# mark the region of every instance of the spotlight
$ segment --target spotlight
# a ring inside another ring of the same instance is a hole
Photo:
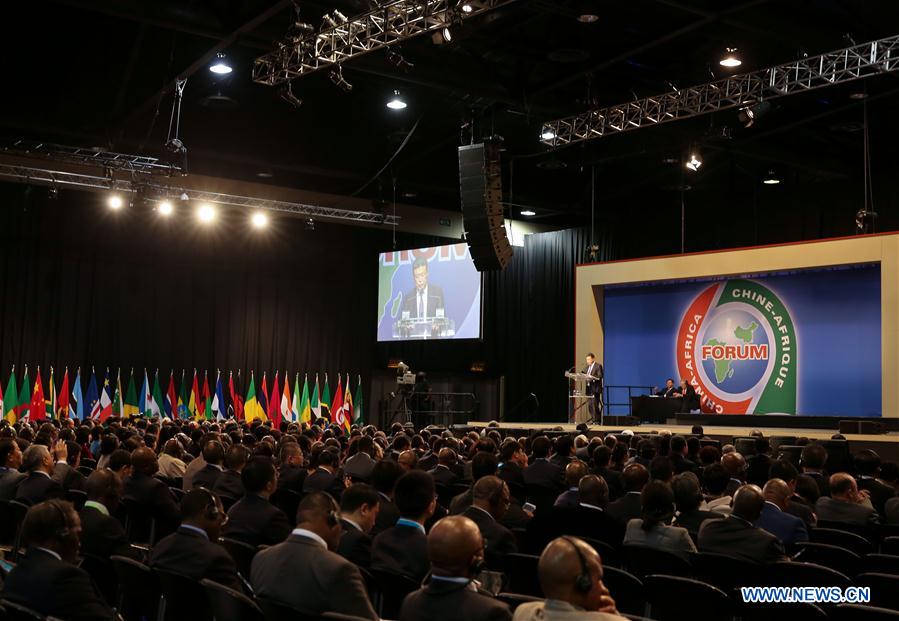
[[[388,49],[386,56],[387,60],[397,68],[407,72],[413,68],[414,68],[414,64],[407,61],[399,51],[391,49]]]
[[[461,8],[462,12],[468,14],[468,13],[472,13],[473,9],[472,5],[470,3],[464,2],[461,4]]]
[[[295,108],[299,108],[303,105],[303,100],[292,93],[292,83],[288,81],[287,85],[279,90],[279,97]]]
[[[329,73],[329,79],[338,87],[346,93],[350,93],[354,86],[345,80],[342,74],[342,68],[339,64],[336,69],[332,69]]]
[[[343,13],[336,9],[334,9],[331,14],[339,24],[347,23],[348,19]]]
[[[59,199],[58,198],[59,191],[57,187],[53,186],[51,186],[48,190],[48,199],[53,200]]]
[[[732,48],[728,47],[730,48],[726,48],[726,54],[719,62],[720,65],[727,68],[734,68],[739,67],[742,63],[741,59],[736,55],[737,51],[737,48]]]
[[[401,110],[407,108],[407,103],[402,99],[398,90],[394,90],[394,95],[392,99],[387,102],[386,106],[393,110]]]
[[[120,210],[124,206],[124,202],[121,196],[117,194],[112,194],[107,198],[107,203],[110,209],[115,210]]]
[[[258,211],[252,215],[251,222],[254,227],[258,229],[261,229],[266,227],[268,223],[268,217],[264,212]]]
[[[308,218],[305,222],[304,226],[305,230],[312,231],[316,230],[315,229],[315,223],[314,219],[310,218]]]
[[[330,15],[326,14],[322,16],[322,21],[330,28],[337,28],[339,23],[335,20]]]
[[[449,26],[445,26],[432,34],[432,40],[435,44],[439,45],[449,43],[452,41],[452,34],[451,30]]]
[[[760,117],[768,113],[773,108],[771,103],[763,101],[752,105],[746,106],[740,109],[737,116],[739,121],[747,128],[751,127]]]
[[[776,185],[780,184],[781,180],[775,173],[773,170],[769,170],[767,174],[763,180],[762,183],[766,185]]]
[[[310,36],[315,30],[311,24],[297,20],[291,26],[288,32],[288,36],[297,42]]]
[[[204,223],[211,223],[215,219],[216,213],[215,208],[211,204],[205,203],[200,205],[197,211],[197,216],[200,221]]]
[[[214,62],[209,68],[210,71],[218,75],[225,75],[230,74],[233,70],[226,60],[225,53],[218,53]]]
[[[523,216],[527,217],[531,217],[536,215],[535,211],[529,209],[525,209],[520,212],[520,215]]]
[[[548,141],[556,138],[555,132],[549,127],[545,127],[542,131],[540,136],[542,140]]]
[[[690,170],[695,172],[699,170],[703,163],[701,156],[698,152],[694,152],[690,154],[689,159],[685,164],[686,168]]]
[[[157,205],[157,211],[163,216],[168,217],[173,213],[174,209],[173,205],[169,200],[164,200]]]

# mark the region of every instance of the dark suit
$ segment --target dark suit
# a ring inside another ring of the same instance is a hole
[[[642,517],[642,505],[640,492],[629,492],[615,501],[610,503],[606,509],[607,514],[626,526],[627,522],[631,519],[637,519]]]
[[[436,309],[446,309],[445,305],[444,296],[442,288],[429,282],[427,288],[426,308],[423,308],[424,314],[422,317],[432,318],[436,316]],[[418,298],[417,291],[414,287],[404,295],[402,306],[402,312],[409,311],[409,318],[419,318],[420,314],[418,308]]]
[[[616,500],[624,495],[624,487],[621,473],[603,466],[602,468],[593,467],[592,472],[602,477],[606,482],[609,489],[609,497],[610,501]]]
[[[135,472],[124,483],[124,497],[133,499],[136,503],[147,508],[148,513],[157,521],[156,528],[157,533],[172,533],[180,522],[180,510],[172,494],[164,482],[153,477],[149,477],[139,472]]]
[[[504,569],[503,559],[506,554],[517,552],[516,540],[512,532],[507,528],[499,523],[487,512],[477,507],[471,506],[462,515],[474,521],[478,526],[484,540],[485,557],[488,567],[499,572]]]
[[[48,475],[42,471],[35,471],[28,474],[25,478],[20,480],[15,493],[15,499],[25,504],[34,505],[49,499],[58,499],[64,497],[64,492],[62,486]]]
[[[766,454],[750,456],[747,460],[747,470],[746,479],[747,483],[754,484],[763,487],[768,480],[768,476],[770,468],[773,462],[770,456]]]
[[[803,472],[801,473],[812,478],[818,486],[820,496],[830,496],[829,479],[828,475],[816,472]]]
[[[354,455],[346,460],[343,469],[345,474],[356,480],[368,482],[371,478],[371,474],[376,462],[366,453],[362,452]]]
[[[788,513],[800,518],[804,523],[808,530],[815,526],[817,519],[814,513],[812,506],[808,504],[797,495],[794,494],[790,499],[785,510]]]
[[[207,463],[204,467],[195,474],[192,480],[192,487],[203,487],[211,491],[215,486],[217,481],[224,473],[221,468],[213,464]]]
[[[203,535],[182,525],[176,532],[163,538],[155,545],[150,554],[149,565],[154,568],[186,576],[195,580],[209,579],[242,593],[242,585],[238,575],[236,565],[226,550],[216,543],[212,543]]]
[[[457,515],[461,514],[470,507],[473,501],[473,484],[468,490],[453,497],[448,508],[450,515]]]
[[[284,464],[280,467],[278,477],[278,490],[285,489],[289,489],[297,492],[302,493],[305,480],[307,475],[307,471],[304,467]]]
[[[675,474],[680,474],[684,472],[695,472],[698,477],[699,467],[693,462],[680,453],[671,453],[669,456]]]
[[[379,512],[377,516],[375,524],[370,535],[374,536],[394,526],[400,517],[399,511],[395,503],[386,496],[379,492],[380,501],[379,506]]]
[[[710,511],[705,511],[696,509],[691,511],[681,512],[676,518],[673,525],[685,528],[691,535],[695,535],[699,530],[703,522],[708,519],[720,519],[723,517],[721,513]]]
[[[586,365],[581,372],[595,378],[587,381],[585,387],[585,393],[589,398],[587,403],[591,419],[597,419],[597,412],[601,405],[604,372],[603,367],[600,363],[595,361],[590,365]]]
[[[783,545],[777,537],[762,529],[756,527],[741,518],[732,515],[723,519],[707,520],[701,526],[698,536],[698,548],[700,552],[716,553],[751,562],[770,563],[786,559]]]
[[[878,481],[872,477],[867,477],[859,476],[857,479],[857,486],[859,490],[867,490],[870,495],[870,499],[873,506],[881,516],[885,516],[885,506],[887,501],[896,495],[895,490],[891,487]]]
[[[337,553],[351,562],[358,566],[368,569],[371,564],[371,554],[372,540],[370,536],[345,519],[341,519],[341,524],[343,532],[337,551]]]
[[[85,506],[80,513],[82,527],[81,540],[81,553],[87,554],[106,559],[113,555],[126,556],[139,560],[140,556],[135,548],[131,547],[121,523],[113,517],[104,514],[99,510],[91,506]]]
[[[601,509],[580,505],[574,507],[554,509],[551,515],[552,521],[551,533],[553,537],[564,535],[571,535],[601,540],[616,548],[621,546],[625,532],[625,524],[621,522]]]
[[[250,581],[257,597],[270,599],[312,616],[329,611],[375,620],[379,619],[369,601],[361,575],[356,566],[338,555],[323,548],[320,543],[308,537],[292,534],[284,542],[261,551],[254,557],[251,568]]]
[[[225,470],[215,482],[212,491],[219,496],[226,496],[236,500],[242,497],[245,492],[241,478],[241,473],[231,470]]]
[[[771,502],[765,502],[760,516],[755,525],[776,536],[785,546],[800,542],[808,541],[809,536],[803,521],[799,518],[783,511]]]
[[[682,401],[681,410],[686,413],[700,409],[700,403],[694,388],[692,385],[688,384],[685,390],[678,386],[676,392],[677,392],[682,394]]]
[[[397,524],[375,536],[372,543],[371,560],[371,568],[375,570],[384,571],[408,577],[415,581],[421,581],[430,570],[430,565],[427,550],[427,536],[417,528],[401,524]]]
[[[428,451],[418,460],[418,468],[426,471],[430,471],[434,469],[438,464],[438,455],[432,451]]]
[[[222,533],[224,537],[235,538],[254,546],[263,545],[273,545],[283,542],[291,531],[287,517],[282,510],[273,505],[270,501],[255,494],[247,494],[233,505],[228,512],[228,521],[225,526]]]
[[[16,490],[19,483],[26,478],[26,474],[11,469],[5,468],[0,468],[0,501],[7,501],[15,499]]]
[[[104,601],[88,573],[72,564],[64,562],[47,552],[36,548],[29,548],[27,553],[7,577],[3,588],[2,597],[24,605],[46,615],[73,621],[110,621],[114,619],[114,613]]]
[[[314,472],[307,476],[303,485],[303,492],[307,494],[316,491],[326,492],[339,502],[344,489],[343,482],[339,476],[331,473],[325,469],[320,467]]]
[[[408,595],[403,602],[399,617],[399,621],[418,621],[424,619],[431,621],[456,621],[461,618],[470,621],[509,621],[512,617],[511,612],[506,604],[485,595],[469,590],[467,585],[432,578],[424,587]]]
[[[864,505],[838,500],[826,496],[818,499],[815,506],[815,510],[819,522],[841,522],[861,526],[875,526],[879,521],[878,515],[875,510]]]
[[[679,392],[680,387],[676,385],[672,385],[670,388],[666,385],[656,391],[655,395],[662,397],[672,397],[674,393]]]
[[[86,477],[66,463],[57,462],[54,469],[54,473],[51,477],[61,485],[65,492],[71,489],[83,491],[85,485]]]
[[[447,486],[450,486],[458,481],[457,475],[450,469],[446,465],[438,464],[435,468],[429,471],[433,478],[436,484]]]
[[[522,474],[526,485],[560,490],[564,488],[564,469],[558,465],[546,459],[539,458],[535,460],[524,469]]]

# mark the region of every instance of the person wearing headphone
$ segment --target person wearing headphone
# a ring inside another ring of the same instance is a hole
[[[227,518],[221,503],[217,496],[204,487],[195,487],[183,497],[181,504],[182,522],[176,531],[160,540],[153,548],[148,562],[152,568],[182,575],[197,581],[208,579],[240,592],[243,588],[234,562],[226,549],[217,543]]]
[[[435,524],[428,535],[428,554],[431,566],[430,576],[425,579],[420,589],[407,596],[401,606],[399,621],[416,621],[423,618],[432,621],[455,621],[460,618],[469,621],[509,621],[512,615],[506,604],[480,592],[476,580],[479,574],[485,569],[484,556],[484,540],[477,524],[465,516],[457,515],[443,518]]]
[[[615,603],[603,581],[603,570],[600,557],[593,547],[575,537],[564,536],[553,540],[546,547],[540,557],[538,565],[539,581],[546,597],[544,601],[523,603],[516,610],[512,621],[628,621],[617,612]]]
[[[32,506],[27,512],[23,522],[23,537],[28,548],[24,557],[13,569],[5,581],[2,593],[2,598],[24,605],[44,615],[75,621],[109,621],[115,618],[113,611],[104,601],[91,579],[90,575],[76,565],[80,548],[81,523],[77,513],[69,502],[60,500],[49,500]]]

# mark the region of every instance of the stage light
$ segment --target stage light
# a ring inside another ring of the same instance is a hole
[[[780,179],[773,170],[769,170],[766,176],[763,180],[763,184],[768,185],[776,185],[780,183]]]
[[[407,103],[402,99],[398,90],[395,90],[393,98],[387,102],[386,106],[393,110],[401,110],[407,108]]]
[[[556,136],[555,132],[551,128],[547,127],[542,130],[541,137],[542,140],[553,140]]]
[[[124,201],[122,197],[118,194],[111,194],[107,200],[107,204],[111,210],[120,210],[124,205]]]
[[[295,108],[299,108],[303,105],[303,100],[295,95],[292,91],[292,83],[288,81],[287,85],[279,90],[279,97]]]
[[[225,54],[221,52],[217,54],[215,62],[209,67],[210,71],[218,75],[225,75],[230,74],[233,70],[226,60]]]
[[[335,20],[339,23],[345,23],[349,20],[343,13],[336,9],[334,9],[331,14],[334,16]]]
[[[522,216],[529,217],[537,215],[535,211],[529,209],[525,209],[520,212],[521,217]]]
[[[473,6],[469,3],[465,2],[461,4],[461,8],[462,12],[467,13],[471,13],[473,10]]]
[[[339,64],[336,69],[332,69],[329,73],[329,78],[335,85],[346,93],[350,93],[354,86],[345,80],[342,74],[342,68]]]
[[[452,34],[451,30],[449,26],[445,26],[432,34],[432,39],[433,43],[439,45],[452,42]]]
[[[212,222],[216,216],[216,211],[212,204],[205,203],[200,205],[197,211],[197,216],[200,221],[207,224]]]
[[[764,100],[753,105],[745,106],[738,111],[738,120],[747,128],[751,127],[758,119],[768,113],[772,108],[772,104]]]
[[[163,216],[168,217],[173,213],[174,209],[173,205],[169,200],[164,200],[158,204],[157,211]]]
[[[703,164],[701,156],[698,152],[695,152],[690,155],[688,160],[685,164],[686,168],[694,172],[698,171]]]
[[[405,59],[400,51],[391,49],[388,49],[386,55],[387,60],[397,68],[403,71],[407,72],[414,68],[414,64],[409,62]]]
[[[315,223],[314,219],[310,218],[308,218],[305,222],[305,227],[304,225],[305,230],[312,231],[316,230],[315,229]]]
[[[727,68],[734,68],[739,67],[742,63],[741,59],[736,55],[737,51],[737,48],[726,48],[726,54],[719,62],[720,65]]]
[[[268,224],[268,217],[264,212],[258,211],[252,215],[251,222],[254,227],[258,229],[265,228]]]

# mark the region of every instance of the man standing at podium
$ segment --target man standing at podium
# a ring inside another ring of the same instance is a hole
[[[437,317],[437,309],[445,309],[444,297],[442,287],[428,283],[428,261],[423,258],[418,258],[413,261],[412,270],[414,281],[414,288],[406,293],[403,300],[402,310],[410,313],[408,317],[421,319]]]
[[[593,421],[597,421],[597,400],[602,399],[602,389],[604,373],[602,365],[596,361],[593,353],[588,353],[585,358],[586,366],[581,372],[591,377],[586,383],[586,394],[588,397],[588,405],[590,416]]]

